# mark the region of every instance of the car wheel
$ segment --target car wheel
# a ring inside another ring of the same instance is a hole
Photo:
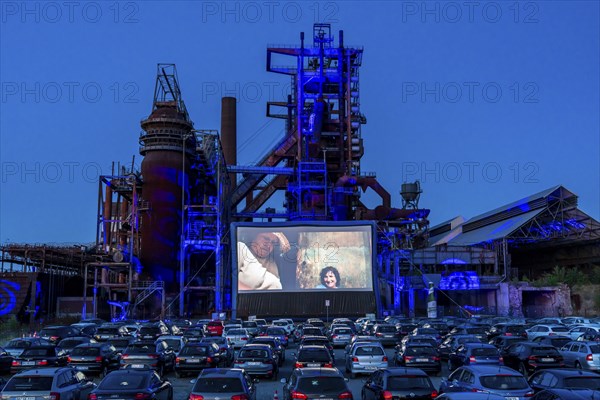
[[[525,363],[520,363],[518,368],[518,372],[520,372],[526,379],[528,376],[528,374],[527,369],[524,364]]]
[[[575,368],[578,369],[582,369],[582,365],[578,362],[575,363]]]

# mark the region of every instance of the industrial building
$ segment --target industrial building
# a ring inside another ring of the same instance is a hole
[[[237,99],[229,97],[222,98],[220,131],[197,129],[191,119],[174,64],[158,64],[152,108],[141,124],[142,132],[138,139],[143,160],[140,170],[116,164],[112,174],[99,177],[96,245],[81,249],[62,262],[51,263],[41,247],[7,246],[2,247],[2,270],[25,274],[16,287],[4,271],[3,284],[12,293],[21,293],[0,310],[6,314],[44,307],[47,314],[57,313],[57,298],[74,295],[49,283],[36,287],[48,299],[40,304],[35,293],[25,294],[40,273],[60,277],[61,281],[77,282],[86,315],[113,317],[204,316],[213,313],[231,313],[233,308],[231,223],[268,220],[283,222],[317,221],[332,224],[350,221],[372,221],[376,226],[377,264],[374,268],[382,313],[424,315],[426,283],[435,282],[441,313],[451,313],[470,305],[505,314],[519,314],[509,304],[507,284],[525,274],[531,278],[558,263],[575,267],[600,265],[598,222],[577,208],[577,196],[560,185],[466,221],[460,217],[431,228],[428,219],[430,211],[419,206],[422,191],[418,182],[402,182],[403,204],[393,207],[390,194],[372,173],[363,173],[360,160],[367,149],[362,130],[367,120],[360,107],[360,77],[363,49],[344,45],[344,31],[339,31],[335,39],[329,24],[315,24],[310,40],[301,32],[298,45],[267,48],[267,71],[291,76],[291,91],[285,99],[266,103],[266,117],[281,119],[286,132],[256,165],[237,165]],[[361,193],[371,190],[381,198],[377,207],[369,208],[361,200]],[[266,205],[276,192],[283,192],[284,202],[279,210]],[[523,294],[522,306],[535,305],[539,299],[535,294]]]

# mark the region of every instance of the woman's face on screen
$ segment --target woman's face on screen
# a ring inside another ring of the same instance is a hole
[[[335,274],[331,271],[327,271],[324,277],[324,285],[329,288],[333,288],[337,287],[337,280]]]

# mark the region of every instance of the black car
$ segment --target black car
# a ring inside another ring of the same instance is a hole
[[[155,371],[148,370],[125,369],[112,372],[106,376],[90,394],[87,400],[111,400],[118,392],[118,398],[126,400],[173,400],[173,388],[171,383],[167,380],[163,380]]]
[[[141,326],[139,330],[137,335],[139,340],[154,340],[158,339],[161,335],[170,335],[171,333],[170,329],[168,328],[166,324],[162,323],[154,323],[152,324],[146,324]]]
[[[98,327],[99,326],[93,323],[74,323],[76,324],[71,324],[71,326],[77,328],[79,331],[81,336],[85,336],[92,337],[95,333],[95,332]]]
[[[159,372],[162,377],[166,371],[173,370],[175,363],[175,354],[164,341],[157,342],[151,341],[139,341],[128,346],[121,358],[121,368],[128,366],[131,368],[143,368],[147,366]]]
[[[539,344],[531,342],[522,342],[511,345],[502,355],[505,365],[518,371],[525,377],[527,377],[538,369],[564,367],[563,357],[556,348],[546,345]]]
[[[25,370],[38,367],[65,366],[67,365],[67,355],[54,346],[36,346],[25,349],[21,355],[13,360],[10,370],[12,374]]]
[[[76,347],[72,350],[68,358],[69,365],[89,375],[96,374],[102,376],[106,376],[108,372],[118,369],[120,366],[121,354],[117,352],[116,348],[109,344],[105,343],[92,343],[88,344],[83,344]]]
[[[532,342],[546,345],[554,347],[558,349],[562,348],[566,344],[573,340],[568,336],[552,335],[545,335],[543,336],[539,336],[533,339]]]
[[[278,366],[282,366],[285,359],[285,349],[277,337],[265,336],[257,337],[253,339],[251,343],[263,344],[267,344],[271,346],[276,354],[278,355]]]
[[[405,336],[410,334],[413,330],[417,328],[418,326],[417,324],[409,323],[400,323],[395,325],[398,332],[400,339],[401,339]]]
[[[488,332],[488,341],[498,336],[520,336],[527,339],[527,333],[525,330],[525,326],[521,324],[500,323],[491,327],[491,328]]]
[[[180,351],[175,363],[175,371],[177,376],[180,377],[189,374],[195,374],[204,369],[207,368],[223,367],[227,365],[227,358],[226,353],[221,352],[219,346],[215,343],[201,343],[193,342],[185,345]]]
[[[97,386],[87,378],[84,374],[69,367],[48,367],[46,368],[36,368],[21,372],[11,377],[2,390],[1,399],[6,400],[50,399],[57,400],[86,400],[87,396]]]
[[[115,348],[119,353],[123,353],[127,347],[136,341],[134,337],[125,336],[127,337],[121,337],[110,339],[108,339],[105,343],[109,344],[115,347]]]
[[[184,331],[182,336],[188,340],[189,342],[194,341],[198,341],[205,337],[205,332],[203,328],[199,327],[195,326],[197,327],[192,327],[187,329]]]
[[[501,353],[505,352],[507,348],[514,344],[519,342],[523,342],[527,341],[527,338],[520,336],[508,336],[503,335],[499,336],[496,336],[488,342],[493,345],[499,349]]]
[[[531,400],[600,400],[600,391],[588,389],[566,388],[554,388],[552,389],[548,389],[540,392],[535,395]]]
[[[223,337],[219,337],[214,336],[210,337],[206,337],[201,339],[198,343],[215,343],[218,345],[221,352],[226,354],[227,362],[226,366],[231,366],[234,361],[234,350],[230,343]]]
[[[441,374],[441,359],[436,348],[428,344],[408,344],[404,346],[397,345],[395,349],[394,362],[396,366],[402,366],[418,368],[428,372],[431,372],[437,375]]]
[[[213,368],[202,370],[195,382],[191,392],[187,398],[191,400],[198,399],[208,399],[221,398],[247,400],[256,400],[256,386],[255,382],[243,369],[233,368]]]
[[[400,338],[395,325],[385,324],[376,324],[373,329],[373,334],[377,339],[383,346],[389,345],[391,346],[396,345]]]
[[[94,335],[94,339],[99,342],[103,341],[107,341],[111,339],[123,337],[127,335],[127,331],[122,325],[112,324],[106,324],[97,328]]]
[[[298,349],[297,354],[295,354],[295,368],[314,367],[319,367],[323,368],[334,367],[334,361],[329,351],[325,346],[317,345],[301,345]]]
[[[241,348],[234,362],[236,368],[242,368],[250,375],[260,375],[268,377],[266,378],[276,379],[278,374],[279,369],[277,363],[278,357],[270,346],[265,344],[247,344]]]
[[[353,400],[352,393],[347,384],[347,381],[339,370],[335,368],[302,368],[293,370],[289,378],[281,381],[284,383],[283,390],[283,400],[302,399],[306,400],[328,398]]]
[[[554,369],[549,369],[541,370],[535,373],[528,379],[529,385],[533,388],[536,393],[545,389],[560,388],[585,388],[589,389],[600,390],[600,375],[592,372],[573,369],[564,369],[556,368]]]
[[[419,368],[393,367],[375,371],[365,382],[361,390],[361,399],[366,400],[373,400],[397,398],[424,399],[431,399],[437,397],[438,392],[433,385],[428,375]]]
[[[77,328],[70,326],[52,326],[41,329],[37,336],[47,340],[53,344],[56,344],[65,338],[79,336],[81,332]]]
[[[318,345],[325,346],[329,351],[333,360],[335,360],[335,353],[334,348],[332,344],[327,337],[323,336],[306,336],[299,342],[298,346],[311,345]]]
[[[81,344],[94,343],[98,343],[90,337],[84,336],[78,336],[76,337],[72,337],[63,339],[58,343],[56,347],[61,350],[68,354],[72,351],[72,349]]]
[[[4,349],[5,348],[0,347],[0,374],[4,374],[9,373],[11,368],[14,357]]]
[[[41,338],[35,337],[25,337],[23,338],[16,338],[9,341],[5,347],[4,345],[4,350],[13,356],[16,357],[22,354],[23,351],[28,348],[34,346],[49,346],[53,345],[47,340]]]

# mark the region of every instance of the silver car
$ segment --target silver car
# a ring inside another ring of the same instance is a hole
[[[587,342],[575,341],[566,344],[559,350],[564,359],[564,362],[566,366],[587,370],[596,371],[596,372],[600,371],[600,344],[596,342]]]
[[[339,346],[345,346],[350,343],[353,336],[352,330],[347,327],[337,327],[332,330],[331,335],[331,342],[334,347]]]
[[[352,347],[350,352],[346,355],[345,366],[346,372],[350,373],[353,379],[358,374],[370,374],[376,370],[386,368],[388,367],[388,358],[385,353],[384,348],[378,343],[366,343],[364,344],[358,344]]]
[[[249,343],[250,335],[246,329],[242,328],[236,329],[231,329],[222,335],[228,340],[228,341],[234,349],[240,348]]]
[[[84,374],[70,367],[60,367],[58,368],[39,368],[23,371],[13,376],[6,384],[2,392],[2,399],[7,400],[36,399],[50,399],[51,395],[62,400],[86,400],[89,393],[96,388],[96,384],[87,379]]]

